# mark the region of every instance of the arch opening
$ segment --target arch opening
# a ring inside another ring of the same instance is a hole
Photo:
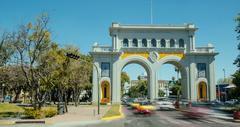
[[[187,82],[187,73],[185,67],[181,64],[180,60],[172,59],[167,59],[163,61],[158,70],[158,78],[157,82],[158,88],[158,97],[165,97],[177,99],[188,99]]]
[[[125,64],[122,68],[121,73],[121,79],[120,77],[121,83],[121,97],[123,98],[127,97],[134,98],[148,98],[149,96],[149,83],[150,83],[149,79],[150,73],[148,67],[143,63],[139,61],[135,60],[134,61],[130,61]],[[129,77],[129,82],[126,82],[126,75],[130,76]]]

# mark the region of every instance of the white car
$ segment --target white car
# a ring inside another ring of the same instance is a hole
[[[156,109],[159,110],[175,110],[175,106],[174,105],[171,101],[165,100],[160,100],[162,101],[157,101],[156,104]]]
[[[236,99],[230,99],[232,100],[225,101],[225,105],[226,104],[232,105],[238,102],[238,100]]]

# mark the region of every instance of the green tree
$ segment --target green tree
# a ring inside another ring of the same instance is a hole
[[[84,90],[89,89],[91,83],[90,82],[90,78],[92,74],[92,65],[88,63],[92,63],[92,60],[90,56],[88,55],[86,55],[80,54],[78,51],[80,58],[77,62],[77,60],[75,60],[70,63],[68,71],[69,75],[69,83],[71,84],[70,86],[73,90],[73,94],[75,105],[76,107],[78,104],[80,99],[80,95]]]
[[[124,86],[126,82],[129,83],[130,83],[130,79],[127,73],[125,72],[121,72],[121,95],[123,95],[124,87]]]
[[[11,42],[10,34],[5,32],[4,32],[0,38],[0,67],[6,64],[14,53],[15,49],[14,51],[12,40]]]
[[[237,34],[237,38],[238,42],[240,39],[240,13],[239,13],[236,18],[235,20],[237,24],[236,29],[235,30],[238,35]],[[240,55],[239,53],[237,57],[234,62],[234,63],[238,68],[239,71],[240,67]],[[239,41],[238,45],[237,49],[240,51],[240,42]]]
[[[44,98],[42,94],[41,93],[41,83],[37,74],[37,70],[36,66],[39,64],[38,62],[44,52],[48,50],[50,46],[51,41],[50,37],[50,33],[48,28],[49,18],[47,14],[43,14],[39,16],[34,24],[30,23],[29,24],[20,26],[18,32],[12,34],[12,39],[14,42],[14,46],[16,49],[18,53],[19,59],[20,57],[21,68],[24,74],[26,81],[27,86],[31,89],[30,93],[32,97],[32,101],[35,109],[37,108],[41,108],[42,99]]]
[[[79,52],[79,49],[73,47],[73,46],[69,46],[65,48],[65,54],[70,53],[77,55],[80,58],[73,59],[68,57],[63,65],[63,69],[62,74],[61,72],[63,78],[61,78],[61,84],[63,84],[61,89],[66,91],[70,89],[74,90],[73,91],[73,97],[75,104],[75,106],[77,106],[80,99],[80,95],[83,91],[87,92],[87,95],[85,96],[92,97],[90,96],[89,96],[90,90],[92,85],[91,85],[92,65],[92,57],[89,55],[84,55]],[[67,102],[66,103],[67,98],[67,96],[65,93],[65,105]]]
[[[146,97],[147,96],[148,88],[147,84],[147,80],[138,80],[138,81],[137,85],[130,87],[129,92],[130,93],[128,93],[130,97],[135,97],[133,98],[140,97]]]
[[[219,84],[231,84],[232,82],[232,78],[230,77],[228,78],[221,78],[216,82]]]
[[[164,97],[165,94],[164,91],[159,89],[158,96],[160,97]]]
[[[237,85],[236,86],[236,88],[235,89],[231,91],[232,96],[234,96],[236,98],[240,98],[240,91],[239,93],[240,89],[240,55],[239,53],[237,57],[234,62],[234,63],[238,68],[236,72],[232,75],[233,77],[233,81],[232,79],[233,84]],[[240,13],[239,13],[236,18],[236,21],[237,25],[235,31],[236,31],[238,35],[237,34],[237,39],[239,42],[240,38]],[[240,41],[238,44],[238,49],[240,52]]]
[[[59,48],[57,44],[53,43],[52,43],[49,49],[42,54],[38,61],[39,65],[38,67],[37,65],[37,69],[36,73],[39,78],[40,84],[41,84],[39,93],[40,92],[42,96],[42,100],[43,101],[39,102],[40,106],[43,104],[48,94],[49,96],[53,90],[51,89],[58,88],[61,83],[59,79],[64,78],[61,74],[62,71],[66,71],[63,69],[63,65],[66,60],[65,52],[63,49]],[[63,97],[62,94],[58,94],[59,96],[57,97],[61,98]],[[59,98],[58,100],[60,100]]]
[[[17,65],[8,65],[1,68],[0,69],[0,84],[5,84],[4,93],[7,93],[13,96],[13,100],[11,101],[15,102],[18,101],[20,93],[21,94],[22,90],[25,94],[26,90],[24,87],[26,82],[22,72],[19,66]]]

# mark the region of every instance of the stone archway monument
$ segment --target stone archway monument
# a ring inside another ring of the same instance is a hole
[[[124,25],[116,23],[113,23],[109,30],[112,38],[112,46],[101,46],[96,43],[93,45],[91,53],[94,59],[94,64],[98,67],[93,69],[93,83],[92,94],[93,103],[96,103],[98,99],[98,94],[105,95],[108,90],[107,97],[109,98],[109,102],[114,103],[120,103],[121,99],[120,90],[121,92],[121,71],[127,64],[136,63],[143,66],[148,74],[148,82],[149,86],[148,95],[151,101],[158,97],[158,72],[163,64],[171,64],[179,68],[181,74],[182,94],[181,98],[190,101],[198,101],[198,96],[203,93],[199,93],[199,83],[205,83],[204,89],[205,91],[204,96],[207,101],[216,100],[215,73],[215,57],[218,53],[214,52],[214,48],[210,43],[205,47],[195,47],[195,32],[197,29],[194,24],[172,25]],[[98,93],[98,86],[103,82],[108,82],[108,86],[104,90],[100,89]],[[97,80],[97,76],[99,76],[99,81]],[[99,73],[97,75],[97,68]]]

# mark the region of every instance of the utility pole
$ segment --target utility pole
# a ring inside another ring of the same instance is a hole
[[[223,72],[224,80],[223,78],[224,83],[226,83],[225,80],[226,76],[225,78],[225,73],[226,73],[224,68],[223,67]],[[225,87],[225,102],[227,99],[227,92]]]
[[[226,73],[224,67],[223,69],[224,79],[224,81],[226,77],[224,76],[226,76],[225,73]]]

